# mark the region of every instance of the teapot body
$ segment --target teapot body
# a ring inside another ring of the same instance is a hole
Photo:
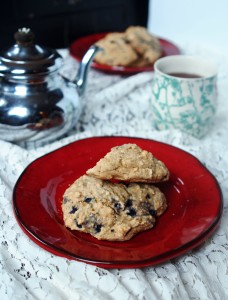
[[[46,141],[50,141],[63,135],[72,128],[77,121],[81,113],[82,107],[77,90],[73,83],[65,81],[57,72],[53,72],[47,75],[39,75],[23,77],[8,76],[0,78],[0,133],[1,139],[16,142],[25,141],[35,141],[39,140]]]
[[[90,64],[96,52],[102,50],[96,45],[92,45],[84,55],[80,64],[77,76],[72,82],[60,75],[59,71],[63,61],[61,56],[56,50],[41,46],[34,43],[34,35],[29,28],[21,28],[14,35],[16,42],[12,47],[0,55],[0,139],[15,142],[32,142],[39,141],[43,143],[51,141],[65,134],[75,125],[79,118],[82,110],[82,104],[79,98],[83,93],[85,89],[87,79],[87,75]]]

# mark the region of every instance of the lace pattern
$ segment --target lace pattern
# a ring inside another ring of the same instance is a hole
[[[128,77],[122,77],[118,75],[108,75],[92,70],[89,75],[87,91],[83,98],[84,104],[84,111],[77,125],[67,135],[51,144],[13,144],[0,140],[0,279],[0,296],[1,300],[10,299],[53,299],[57,300],[70,299],[119,299],[123,300],[136,299],[144,300],[149,299],[201,299],[228,299],[228,158],[227,154],[228,146],[228,103],[227,98],[228,88],[228,56],[211,52],[201,47],[185,45],[183,49],[188,49],[187,53],[195,53],[213,58],[219,64],[218,87],[219,94],[217,108],[217,114],[214,124],[207,135],[201,140],[175,130],[158,131],[153,128],[153,119],[150,107],[150,101],[152,73],[143,73]],[[17,179],[26,166],[32,161],[38,157],[71,142],[82,138],[101,135],[120,135],[135,136],[154,139],[174,145],[189,152],[199,158],[216,177],[221,187],[224,200],[224,208],[220,226],[213,235],[200,246],[184,255],[157,266],[140,269],[114,269],[108,270],[55,256],[34,244],[23,232],[15,220],[12,205],[12,190]],[[65,66],[62,71],[70,78],[74,77],[77,64],[66,51],[62,51],[65,57]]]

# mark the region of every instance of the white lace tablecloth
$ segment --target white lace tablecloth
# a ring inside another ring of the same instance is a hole
[[[0,140],[0,299],[41,299],[51,300],[102,299],[107,300],[116,299],[120,300],[135,299],[147,300],[152,299],[166,300],[173,299],[223,299],[228,299],[228,56],[205,49],[201,46],[183,45],[183,52],[195,53],[209,57],[217,62],[219,67],[218,82],[218,110],[214,125],[206,137],[199,140],[175,130],[159,132],[153,128],[149,101],[151,90],[152,73],[143,73],[129,77],[103,74],[91,69],[89,76],[87,90],[83,100],[85,104],[84,112],[75,128],[65,137],[47,145],[16,145]],[[125,135],[149,138],[168,143],[176,146],[189,152],[201,160],[216,177],[221,187],[224,200],[224,208],[220,226],[216,232],[199,247],[181,256],[154,267],[149,267],[141,269],[113,269],[107,270],[75,261],[55,256],[39,247],[24,234],[15,220],[12,205],[12,190],[17,179],[21,173],[30,162],[48,152],[78,139],[98,135]],[[77,64],[65,51],[61,51],[65,58],[64,74],[70,78],[74,76]]]

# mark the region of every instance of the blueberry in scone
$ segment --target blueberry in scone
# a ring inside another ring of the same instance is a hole
[[[165,164],[153,156],[152,153],[142,149],[135,144],[124,144],[124,145],[113,147],[110,152],[106,154],[103,158],[99,160],[95,166],[87,171],[86,174],[100,179],[107,180],[116,180],[132,182],[148,182],[154,183],[168,180],[169,176],[169,172]]]
[[[161,215],[165,211],[167,207],[166,199],[163,193],[156,187],[150,184],[142,183],[133,183],[126,185],[122,183],[113,183],[85,175],[83,175],[72,184],[64,193],[62,205],[63,217],[65,226],[72,230],[76,230],[88,233],[100,240],[120,241],[124,241],[128,240],[140,232],[151,228],[155,225],[156,217]]]

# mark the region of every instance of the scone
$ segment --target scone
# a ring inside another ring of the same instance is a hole
[[[95,166],[87,171],[86,174],[100,179],[109,180],[117,180],[131,182],[143,182],[152,183],[164,181],[168,180],[169,176],[169,172],[165,164],[153,156],[152,153],[142,149],[135,144],[124,144],[124,145],[113,147],[110,152],[106,154],[103,158],[99,160]]]
[[[144,63],[145,64],[151,64],[155,62],[162,54],[162,52],[159,40],[154,36],[149,33],[146,29],[146,28],[139,26],[129,26],[125,32],[125,36],[126,40],[137,53],[140,54],[141,59],[136,63],[140,64]]]
[[[125,37],[125,33],[123,32],[110,32],[112,33],[108,33],[105,37],[105,39],[111,40],[114,41],[112,40],[117,40],[121,39],[125,41],[126,41]]]
[[[127,185],[120,183],[112,183],[84,175],[78,179],[65,191],[63,199],[62,208],[65,226],[72,230],[76,230],[88,233],[100,240],[119,241],[125,241],[130,239],[139,232],[152,228],[156,221],[156,216],[160,216],[165,210],[167,206],[166,200],[164,195],[158,188],[148,184],[140,184],[134,183]]]
[[[114,34],[110,34],[106,37],[100,40],[96,43],[98,46],[102,48],[102,51],[98,52],[94,58],[95,62],[102,64],[114,66],[127,66],[134,62],[138,57],[137,53],[132,48],[131,46],[127,44],[123,38],[123,34],[119,33],[112,33]]]
[[[97,45],[101,47],[103,51],[97,53],[94,59],[97,63],[109,65],[114,66],[137,67],[143,67],[152,65],[162,54],[160,42],[155,36],[149,33],[145,27],[139,26],[129,26],[125,32],[113,32],[108,34],[103,38],[96,42]]]

